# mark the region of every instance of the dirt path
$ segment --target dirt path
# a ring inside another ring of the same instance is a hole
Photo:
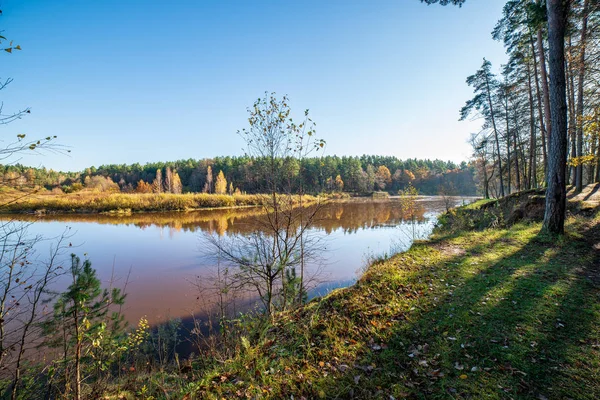
[[[595,205],[600,205],[600,183],[597,184],[588,185],[583,188],[582,192],[576,194],[573,186],[568,191],[567,196],[570,201],[579,201],[587,203],[592,206]]]

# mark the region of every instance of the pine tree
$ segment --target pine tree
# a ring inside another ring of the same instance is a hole
[[[90,261],[86,259],[82,264],[80,258],[72,253],[70,271],[72,282],[65,292],[60,295],[54,306],[54,317],[43,325],[48,335],[54,334],[53,340],[48,344],[62,347],[65,373],[65,384],[69,387],[70,377],[68,365],[74,364],[74,399],[81,399],[82,369],[82,360],[89,348],[93,346],[96,333],[106,328],[105,322],[111,305],[123,305],[125,297],[119,289],[103,290]],[[114,313],[112,317],[114,331],[122,328],[120,315]]]
[[[495,98],[498,87],[498,83],[494,75],[491,71],[491,63],[484,58],[481,68],[473,75],[467,77],[467,84],[473,87],[475,95],[472,99],[467,101],[465,105],[460,111],[460,120],[464,120],[475,110],[479,111],[491,127],[494,138],[496,150],[495,154],[498,166],[498,171],[500,182],[500,195],[503,197],[505,193],[504,188],[502,161],[500,146],[499,134],[496,121],[497,115]]]

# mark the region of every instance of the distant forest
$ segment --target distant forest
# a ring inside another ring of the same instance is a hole
[[[196,160],[192,159],[175,161],[125,165],[106,165],[88,168],[81,172],[61,172],[40,168],[34,168],[21,165],[0,165],[1,180],[4,185],[19,189],[42,188],[58,193],[69,193],[85,189],[110,192],[141,193],[195,193],[199,192],[216,193],[257,193],[263,185],[260,171],[264,160],[247,157],[227,157]],[[294,159],[280,160],[281,166],[291,180],[293,186],[301,184],[306,193],[343,192],[365,194],[377,191],[396,193],[411,184],[422,194],[475,195],[479,193],[474,166],[463,162],[458,165],[450,161],[409,159],[404,161],[394,157],[364,155],[360,157],[349,157],[327,156],[319,158]]]

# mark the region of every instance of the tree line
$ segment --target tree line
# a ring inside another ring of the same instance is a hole
[[[467,84],[474,88],[474,97],[466,102],[460,113],[460,118],[480,117],[483,121],[481,131],[472,135],[471,140],[475,168],[485,196],[502,196],[515,191],[547,186],[550,161],[557,156],[549,150],[552,136],[551,93],[548,62],[549,55],[547,3],[540,0],[510,0],[504,7],[502,16],[492,32],[494,39],[503,42],[509,58],[498,74],[493,73],[490,61],[484,59],[480,69],[467,78]],[[596,66],[600,53],[598,26],[600,19],[600,2],[592,0],[569,1],[564,42],[566,90],[567,157],[565,180],[580,192],[585,184],[600,182],[600,120],[599,71]]]
[[[43,168],[34,168],[21,165],[0,165],[0,178],[4,185],[18,188],[39,187],[66,193],[88,188],[103,191],[150,193],[208,193],[233,194],[237,192],[256,193],[264,186],[265,176],[261,172],[266,162],[266,158],[245,156],[233,157],[227,156],[197,160],[192,159],[166,162],[103,165],[99,167],[91,167],[81,172],[60,172]],[[404,160],[389,156],[362,155],[364,156],[336,156],[314,157],[301,159],[285,158],[277,159],[278,169],[283,169],[292,180],[290,189],[295,192],[300,184],[306,193],[347,192],[363,194],[381,190],[394,193],[405,188],[410,184],[418,189],[420,193],[433,195],[441,193],[448,194],[474,195],[478,193],[475,169],[476,164],[456,163],[450,161],[410,159]]]

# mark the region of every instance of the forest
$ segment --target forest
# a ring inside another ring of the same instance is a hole
[[[474,95],[460,111],[460,119],[482,119],[481,131],[472,135],[473,161],[485,197],[500,197],[516,191],[546,186],[552,132],[548,59],[547,7],[544,1],[511,0],[506,2],[502,16],[492,31],[493,38],[504,44],[508,58],[507,63],[500,66],[500,73],[494,73],[494,66],[484,58],[481,67],[466,79],[467,84],[473,88]],[[583,185],[600,182],[600,71],[597,66],[600,55],[600,5],[595,0],[571,1],[564,41],[567,125],[567,183],[575,186],[580,191]]]
[[[259,171],[266,162],[265,158],[243,156],[196,160],[191,159],[169,162],[123,165],[105,165],[89,168],[82,172],[59,172],[42,168],[32,168],[18,164],[0,165],[0,178],[5,186],[20,189],[41,188],[59,193],[69,193],[84,189],[89,189],[104,192],[145,193],[214,193],[218,194],[255,193],[264,185],[264,178]],[[300,181],[308,194],[343,192],[368,195],[374,191],[385,191],[395,194],[410,184],[426,195],[435,195],[442,193],[449,195],[474,195],[478,194],[474,165],[463,162],[458,165],[450,161],[409,159],[403,161],[395,157],[373,156],[330,156],[306,158],[301,160],[290,158],[277,160],[294,184],[290,186],[290,191],[297,191]]]

